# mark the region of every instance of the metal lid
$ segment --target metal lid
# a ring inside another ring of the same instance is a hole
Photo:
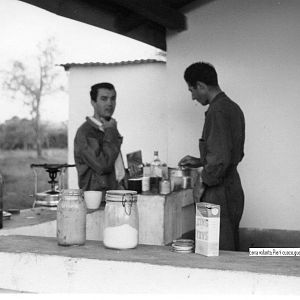
[[[66,189],[62,190],[62,193],[63,195],[74,196],[82,195],[82,190],[80,189]]]
[[[132,190],[109,190],[107,191],[106,192],[106,201],[122,202],[125,200],[130,200],[134,202],[138,201],[137,200],[137,192]]]
[[[107,193],[106,194],[112,195],[116,195],[121,196],[129,194],[133,195],[137,194],[137,192],[132,190],[109,190],[105,192]]]

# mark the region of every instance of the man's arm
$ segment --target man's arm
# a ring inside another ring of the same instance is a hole
[[[190,167],[197,168],[202,166],[202,162],[200,158],[198,158],[188,155],[187,155],[181,159],[178,164],[179,166],[186,167]]]
[[[74,148],[76,152],[76,155],[80,156],[84,163],[100,175],[107,173],[109,173],[113,171],[115,161],[120,151],[122,140],[116,127],[108,127],[104,129],[104,133],[102,149],[97,153],[95,150],[99,147],[97,143],[99,143],[96,139],[87,137],[82,133],[78,132],[75,139],[75,143]]]
[[[221,183],[224,177],[226,171],[229,165],[231,160],[232,140],[229,121],[226,117],[224,113],[220,111],[216,111],[207,117],[207,128],[208,134],[205,141],[206,145],[206,157],[204,167],[201,176],[204,183],[209,186],[217,185]]]

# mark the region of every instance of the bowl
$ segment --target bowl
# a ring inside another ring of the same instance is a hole
[[[101,203],[102,199],[102,191],[85,191],[84,194],[84,198],[86,205],[88,209],[98,209]]]

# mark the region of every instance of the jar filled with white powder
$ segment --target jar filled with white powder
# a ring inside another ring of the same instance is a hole
[[[106,204],[104,214],[104,221],[103,242],[105,247],[115,249],[129,249],[137,247],[138,243],[139,219],[138,215],[137,200],[137,191],[121,190],[110,190],[106,192]]]

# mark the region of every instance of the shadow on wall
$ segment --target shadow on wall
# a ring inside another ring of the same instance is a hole
[[[249,251],[249,248],[299,248],[300,246],[300,231],[292,230],[267,229],[246,228],[240,228],[240,245],[241,251]]]

